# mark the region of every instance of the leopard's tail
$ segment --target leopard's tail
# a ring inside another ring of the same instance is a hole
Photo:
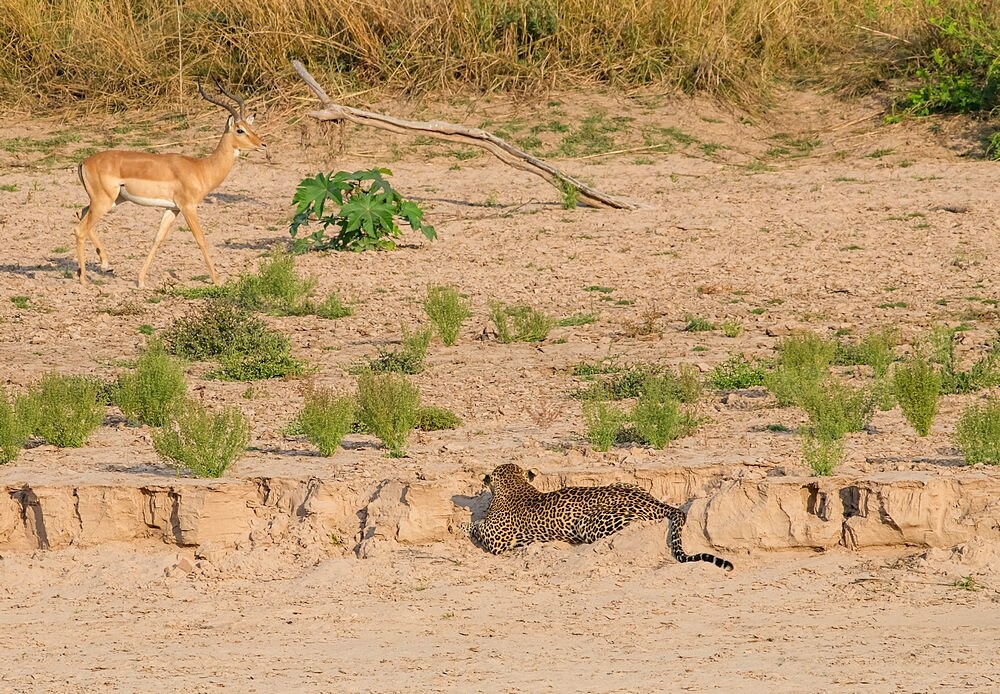
[[[682,511],[678,510],[668,517],[668,525],[667,542],[674,559],[680,563],[699,561],[709,562],[726,571],[733,571],[734,565],[730,561],[709,553],[688,554],[684,552],[681,541],[681,530],[686,519]]]

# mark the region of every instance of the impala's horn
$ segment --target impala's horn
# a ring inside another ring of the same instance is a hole
[[[227,90],[217,78],[214,79],[216,85],[220,92],[232,100],[236,102],[239,106],[240,117],[245,119],[245,107],[244,100],[237,94],[232,93]]]
[[[198,90],[203,99],[211,103],[224,108],[230,112],[236,121],[242,120],[242,115],[236,111],[236,109],[230,104],[226,103],[219,99],[213,98],[205,92],[200,82],[198,84]]]

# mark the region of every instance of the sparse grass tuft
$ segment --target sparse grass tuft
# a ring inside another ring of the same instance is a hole
[[[522,342],[540,342],[545,340],[555,321],[544,313],[528,305],[507,305],[498,301],[490,301],[489,306],[491,319],[494,324],[498,339],[501,343]]]
[[[895,328],[889,328],[881,331],[876,331],[868,334],[860,342],[853,344],[837,341],[833,362],[839,365],[866,365],[871,367],[876,378],[881,378],[885,376],[890,365],[896,358],[894,349],[899,342],[899,331]]]
[[[979,464],[1000,465],[1000,400],[993,398],[979,404],[973,404],[965,409],[958,420],[954,435],[955,442],[969,465]]]
[[[358,420],[364,431],[369,432],[378,437],[389,450],[390,457],[405,457],[404,447],[409,433],[418,424],[419,392],[405,377],[392,374],[379,374],[367,373],[358,377]]]
[[[398,350],[387,350],[381,349],[376,357],[370,358],[364,368],[369,371],[376,373],[388,373],[392,372],[412,375],[423,371],[427,352],[429,348],[432,332],[429,327],[414,333],[410,333],[404,329],[402,341],[402,348]]]
[[[162,342],[158,340],[151,340],[138,358],[134,371],[122,374],[112,390],[112,402],[120,408],[126,417],[151,426],[163,426],[169,414],[184,398],[186,391],[186,384],[182,365],[168,354]]]
[[[802,431],[803,455],[805,461],[817,476],[828,476],[832,474],[843,458],[845,442],[843,438],[832,438],[819,433],[815,429],[807,428]]]
[[[462,324],[471,314],[469,302],[460,294],[456,288],[448,286],[433,286],[428,288],[427,295],[424,301],[424,308],[429,318],[434,325],[442,342],[446,346],[451,346],[455,344]]]
[[[334,454],[344,436],[350,432],[355,421],[356,407],[354,398],[346,395],[339,396],[330,390],[318,389],[307,394],[296,421],[297,427],[320,452],[323,456],[328,457]]]
[[[703,332],[715,330],[716,328],[715,324],[704,318],[697,316],[689,315],[685,318],[686,324],[683,330],[686,332]]]
[[[217,413],[209,412],[196,402],[186,400],[171,412],[164,426],[154,431],[152,437],[155,450],[164,459],[189,470],[199,477],[219,478],[243,453],[249,442],[250,430],[246,419],[237,408],[229,407]]]
[[[607,451],[618,440],[621,429],[628,419],[627,415],[618,407],[599,400],[589,400],[583,404],[583,412],[587,430],[587,439],[594,448],[599,451]]]

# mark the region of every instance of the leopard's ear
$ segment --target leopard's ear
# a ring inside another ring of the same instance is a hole
[[[533,481],[539,474],[538,470],[534,468],[531,468],[526,471],[526,477],[529,482]]]
[[[484,484],[489,485],[491,482],[491,475],[487,474],[483,476],[482,480]]]

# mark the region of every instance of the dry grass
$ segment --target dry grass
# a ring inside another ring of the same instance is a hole
[[[871,3],[866,0],[775,2],[771,0],[617,0],[366,0],[253,0],[111,0],[85,3],[0,0],[0,97],[9,104],[80,104],[98,108],[125,108],[195,98],[192,80],[218,74],[252,95],[273,93],[294,84],[288,61],[300,58],[335,94],[370,85],[421,93],[459,85],[486,90],[533,90],[599,82],[626,88],[647,84],[711,92],[735,101],[752,102],[776,77],[822,78],[857,85],[876,80],[902,58],[925,51],[929,17],[963,14],[964,0]],[[999,0],[984,0],[987,4],[1000,13]]]

